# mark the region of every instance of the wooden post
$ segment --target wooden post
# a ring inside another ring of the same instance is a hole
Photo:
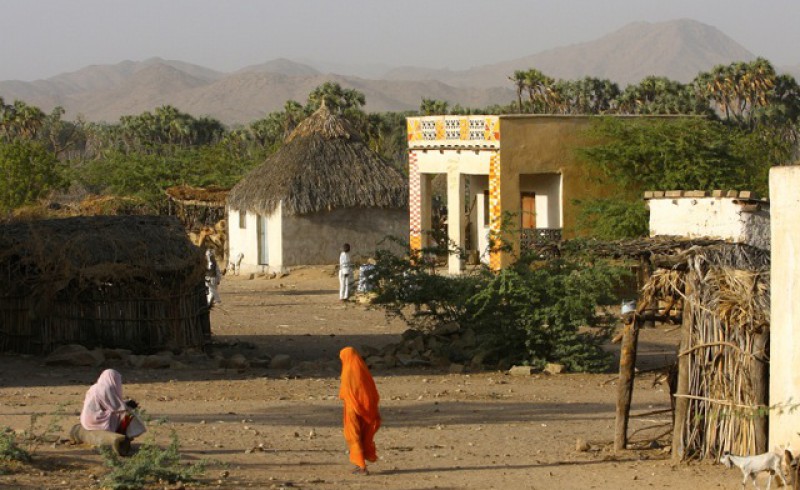
[[[767,357],[766,349],[769,337],[769,334],[766,328],[762,327],[760,331],[754,334],[753,339],[753,354],[751,374],[751,384],[753,388],[754,403],[760,406],[765,407],[769,405],[768,386],[768,373],[769,367],[766,361]],[[768,413],[757,413],[754,418],[754,426],[755,446],[756,454],[760,454],[765,453],[768,449]]]
[[[615,451],[626,450],[627,442],[627,434],[629,414],[635,376],[635,366],[638,342],[639,324],[638,315],[634,312],[624,326],[621,348],[616,410],[615,446]]]
[[[649,255],[642,255],[640,258],[640,290],[649,281],[653,271],[653,265]],[[651,315],[651,318],[642,322],[642,327],[647,328],[651,328],[655,327],[655,320],[653,319],[658,313],[659,302],[658,298],[654,295],[650,303],[645,307],[647,308],[646,312]]]
[[[678,378],[674,404],[672,448],[672,459],[677,462],[682,461],[685,453],[684,429],[690,400],[682,395],[689,395],[689,382],[690,354],[679,355],[678,362]],[[690,302],[691,285],[695,274],[689,271],[686,276],[685,282],[686,286],[682,312],[681,339],[678,353],[687,352],[691,345],[691,331],[693,319]]]

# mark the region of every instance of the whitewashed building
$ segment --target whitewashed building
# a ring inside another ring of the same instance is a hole
[[[644,196],[649,206],[650,212],[649,228],[651,237],[658,236],[677,236],[691,238],[708,238],[724,240],[734,243],[742,243],[766,250],[770,250],[770,205],[768,200],[758,198],[755,193],[748,191],[647,191]]]

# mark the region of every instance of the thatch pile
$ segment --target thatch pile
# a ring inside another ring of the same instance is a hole
[[[182,226],[176,218],[152,216],[101,216],[13,223],[0,226],[0,333],[0,351],[43,353],[65,343],[80,343],[87,346],[122,347],[142,351],[165,347],[201,346],[210,332],[204,282],[204,253],[189,242]]]
[[[265,163],[251,171],[228,194],[228,205],[235,210],[244,210],[264,215],[271,214],[282,200],[284,213],[291,215],[301,215],[342,208],[376,207],[383,208],[402,208],[408,205],[408,189],[406,179],[399,170],[385,162],[368,147],[346,119],[333,114],[325,105],[306,119],[291,133],[282,147],[267,159]]]
[[[704,247],[694,246],[671,255],[663,254],[654,260],[655,265],[661,264],[641,290],[640,304],[648,305],[680,297],[682,305],[682,340],[679,353],[679,376],[673,438],[676,459],[694,459],[717,458],[726,451],[737,454],[756,454],[766,450],[766,418],[768,375],[768,342],[770,302],[770,253],[747,245],[721,243]]]

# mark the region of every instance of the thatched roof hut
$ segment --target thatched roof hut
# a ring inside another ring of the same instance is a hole
[[[253,170],[231,190],[227,202],[232,209],[245,210],[264,215],[271,214],[282,200],[284,212],[291,215],[312,213],[340,208],[403,208],[408,204],[408,189],[406,180],[399,170],[385,162],[371,150],[346,119],[333,113],[324,105],[306,119],[291,133],[282,147],[267,159],[265,163]]]
[[[229,257],[243,257],[242,271],[260,272],[265,270],[280,271],[291,265],[327,264],[335,262],[342,243],[350,242],[356,256],[374,251],[380,241],[388,235],[405,236],[408,232],[408,181],[401,171],[381,159],[365,142],[346,119],[333,113],[324,105],[292,131],[282,147],[240,181],[228,194]]]
[[[99,216],[12,223],[0,226],[0,273],[6,279],[0,283],[0,350],[30,353],[47,353],[61,344],[78,343],[88,346],[120,347],[141,351],[154,350],[167,347],[201,346],[210,334],[204,279],[204,253],[190,243],[180,222],[176,218],[151,216]]]

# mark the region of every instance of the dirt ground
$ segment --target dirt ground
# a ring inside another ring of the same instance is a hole
[[[382,345],[398,340],[405,327],[399,320],[387,321],[382,311],[355,303],[341,304],[337,299],[337,280],[327,268],[304,268],[278,279],[226,277],[221,284],[222,306],[212,311],[212,330],[217,349],[228,355],[236,349],[252,360],[260,355],[289,354],[294,367],[284,371],[252,367],[241,372],[218,368],[212,361],[187,362],[185,367],[155,370],[108,364],[123,372],[125,396],[135,398],[159,424],[150,425],[150,434],[166,444],[170,429],[176,429],[186,461],[207,460],[212,462],[200,482],[186,487],[327,489],[494,489],[739,488],[741,473],[711,464],[673,464],[660,446],[615,454],[612,450],[616,386],[614,373],[514,376],[497,371],[451,374],[445,369],[390,369],[373,371],[381,397],[383,425],[376,438],[380,461],[369,466],[370,476],[352,476],[341,431],[341,403],[338,399],[338,352],[343,346]],[[77,420],[85,391],[103,368],[47,368],[39,358],[14,355],[0,356],[0,424],[23,431],[35,413],[52,413],[60,403],[66,403],[69,416],[60,423],[66,431]],[[100,456],[92,448],[58,443],[39,446],[32,464],[0,478],[1,488],[89,488],[106,472]],[[672,358],[678,332],[660,329],[641,333],[639,369],[663,365]],[[666,387],[653,373],[638,376],[632,412],[641,415],[670,407]],[[633,442],[641,442],[668,429],[670,413],[657,413],[632,419]],[[589,442],[589,451],[575,450],[578,438]]]

